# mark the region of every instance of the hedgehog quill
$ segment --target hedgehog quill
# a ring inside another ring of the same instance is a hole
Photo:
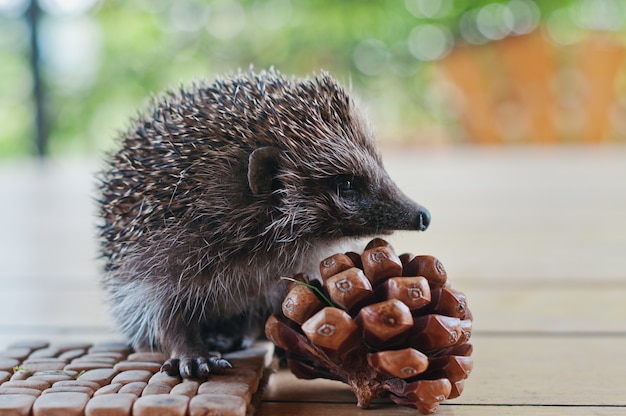
[[[239,72],[210,82],[196,82],[192,86],[157,97],[147,112],[134,119],[129,129],[121,135],[119,150],[111,154],[100,178],[101,253],[106,262],[103,283],[116,322],[135,348],[164,350],[170,357],[161,369],[171,375],[203,379],[230,366],[219,354],[246,347],[252,339],[262,334],[267,316],[279,309],[287,287],[280,277],[308,271],[315,276],[319,260],[348,240],[389,233],[395,230],[425,230],[431,221],[429,212],[401,192],[386,173],[374,139],[350,95],[327,73],[304,79],[287,78],[274,69],[260,72]]]

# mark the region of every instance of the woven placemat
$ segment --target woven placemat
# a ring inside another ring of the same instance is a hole
[[[57,415],[104,415],[108,416],[121,415],[209,415],[236,416],[251,415],[260,402],[262,393],[270,373],[269,368],[274,346],[269,342],[259,343],[248,349],[225,355],[234,367],[221,375],[214,375],[207,381],[182,380],[160,372],[160,367],[167,357],[157,352],[136,352],[124,342],[109,342],[93,344],[76,342],[64,343],[51,343],[40,341],[16,342],[0,353],[0,414],[44,416]]]

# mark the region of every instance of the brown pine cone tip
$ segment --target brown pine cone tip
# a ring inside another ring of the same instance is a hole
[[[422,413],[434,413],[443,400],[457,397],[462,393],[465,380],[472,369],[472,346],[468,343],[472,329],[472,318],[465,295],[451,288],[443,265],[433,256],[414,256],[408,252],[398,256],[385,240],[377,238],[368,243],[361,255],[352,252],[335,254],[321,261],[320,270],[323,284],[299,274],[294,279],[282,305],[283,316],[271,315],[266,324],[266,334],[271,341],[287,352],[287,363],[297,377],[306,379],[323,378],[338,380],[348,384],[356,396],[358,407],[367,408],[372,399],[387,396],[396,403],[416,408]]]

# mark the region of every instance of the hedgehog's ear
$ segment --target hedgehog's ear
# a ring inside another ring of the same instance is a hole
[[[268,146],[256,149],[249,155],[248,173],[247,175],[249,187],[254,195],[269,195],[273,190],[273,186],[275,182],[275,177],[278,170],[280,151],[277,147]]]

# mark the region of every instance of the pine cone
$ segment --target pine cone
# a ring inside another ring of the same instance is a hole
[[[442,400],[458,397],[472,368],[472,346],[468,343],[472,328],[472,317],[464,294],[451,288],[443,265],[433,256],[414,256],[408,253],[397,256],[385,240],[378,238],[369,242],[361,256],[352,252],[336,254],[323,260],[319,265],[323,284],[301,274],[296,276],[282,305],[283,316],[271,315],[266,324],[266,336],[287,353],[287,362],[292,372],[301,379],[323,378],[339,380],[348,384],[356,396],[359,407],[367,408],[372,399],[388,396],[396,403],[416,408],[422,413],[434,413]]]

